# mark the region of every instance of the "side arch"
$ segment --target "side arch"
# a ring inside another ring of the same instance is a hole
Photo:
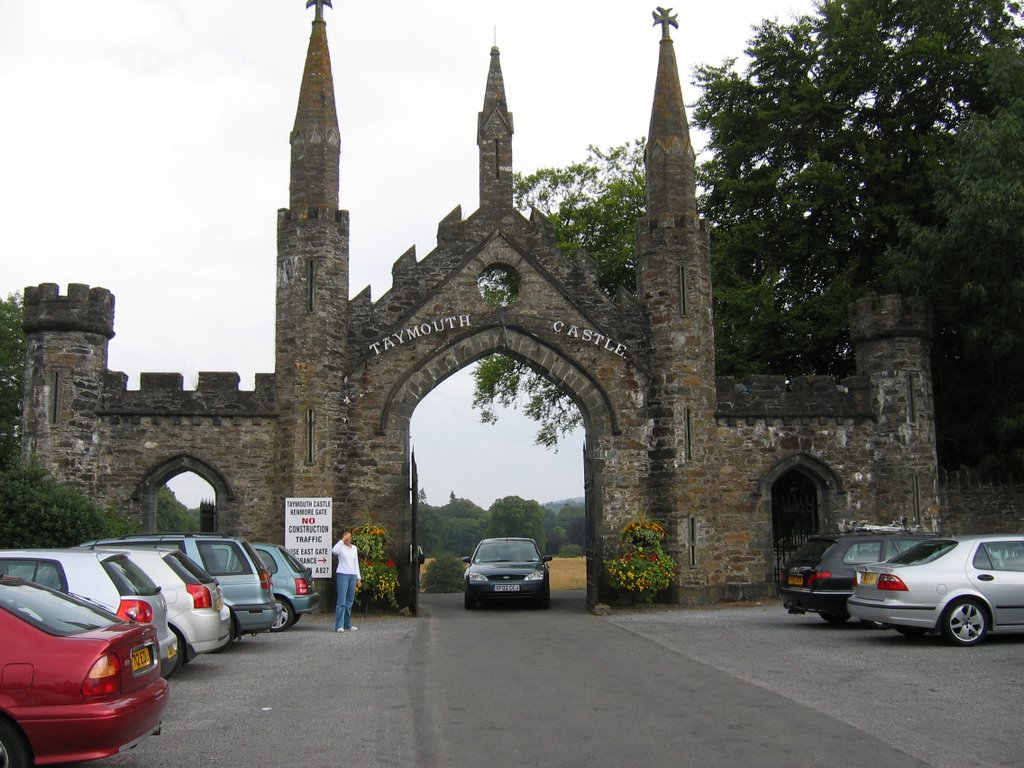
[[[775,582],[780,578],[784,564],[810,536],[828,529],[833,525],[839,497],[842,492],[840,477],[829,467],[810,454],[793,454],[773,464],[759,482],[759,491],[765,502],[766,516],[771,523],[772,543],[775,566]]]
[[[618,420],[607,391],[583,367],[535,337],[518,329],[503,327],[493,327],[461,337],[438,349],[418,364],[391,389],[383,408],[378,429],[382,434],[395,425],[396,418],[408,424],[418,403],[442,381],[473,362],[493,353],[504,353],[528,365],[546,376],[562,383],[569,395],[580,409],[588,434],[619,434]]]
[[[185,471],[194,473],[210,484],[213,488],[219,503],[232,502],[235,497],[234,490],[225,476],[217,468],[205,461],[187,453],[179,453],[150,468],[137,485],[131,497],[132,503],[141,509],[141,520],[144,531],[155,531],[157,526],[156,510],[158,490],[170,480]]]

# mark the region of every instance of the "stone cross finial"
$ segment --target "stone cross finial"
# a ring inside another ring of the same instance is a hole
[[[672,8],[666,8],[658,7],[653,13],[654,25],[661,24],[663,29],[662,38],[666,39],[670,38],[669,30],[669,26],[678,28],[678,24],[676,20],[676,15],[671,14]]]
[[[316,11],[315,20],[323,20],[323,7],[325,6],[332,7],[332,0],[307,0],[306,7],[316,6]]]

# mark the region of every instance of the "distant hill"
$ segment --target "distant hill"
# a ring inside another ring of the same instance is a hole
[[[541,504],[542,507],[558,512],[563,507],[570,504],[579,505],[584,505],[585,501],[585,497],[574,497],[555,501],[551,501]]]

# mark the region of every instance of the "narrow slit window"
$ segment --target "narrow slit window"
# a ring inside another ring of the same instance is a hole
[[[678,271],[679,289],[679,312],[681,316],[686,316],[687,312],[686,292],[687,288],[685,271],[685,267],[680,266]]]
[[[921,522],[920,485],[919,476],[915,474],[912,478],[912,486],[913,498],[914,516],[915,524],[919,526]]]
[[[307,409],[306,414],[306,463],[311,465],[314,461],[315,455],[314,453],[315,435],[315,411],[312,409]]]
[[[312,312],[315,307],[314,302],[316,274],[316,265],[314,261],[310,260],[307,264],[307,278],[306,307],[308,312]]]
[[[685,413],[685,449],[684,460],[688,462],[692,460],[692,413],[690,408],[686,408]]]
[[[696,518],[693,516],[689,516],[688,521],[688,550],[689,564],[691,567],[696,566],[696,541],[697,527]]]
[[[51,425],[57,423],[61,407],[61,377],[60,372],[52,372],[50,379],[49,406],[48,418]]]
[[[918,376],[915,372],[907,372],[907,413],[908,423],[913,424],[917,423],[916,387]]]

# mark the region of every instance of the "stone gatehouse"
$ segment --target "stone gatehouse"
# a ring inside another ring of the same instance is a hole
[[[155,527],[156,491],[171,478],[191,470],[215,488],[217,527],[254,538],[282,541],[285,498],[330,496],[337,526],[374,511],[395,535],[394,556],[402,563],[414,542],[409,425],[418,402],[449,375],[493,353],[507,354],[560,383],[581,411],[586,433],[584,468],[587,521],[588,604],[605,599],[602,560],[619,552],[618,530],[640,510],[668,524],[668,549],[679,564],[673,599],[690,603],[773,595],[775,562],[800,538],[844,519],[929,524],[938,494],[927,310],[919,302],[894,296],[862,300],[848,309],[858,373],[849,379],[756,377],[742,381],[716,377],[708,225],[697,216],[694,158],[667,13],[662,15],[656,79],[646,154],[647,211],[636,225],[636,291],[611,298],[599,289],[596,263],[584,252],[567,259],[555,248],[551,223],[536,211],[527,219],[512,206],[513,120],[506,98],[498,48],[491,48],[478,124],[479,208],[465,217],[458,207],[438,224],[437,248],[420,260],[412,249],[395,260],[392,289],[375,301],[366,289],[350,298],[349,212],[338,210],[341,143],[322,4],[317,2],[291,141],[290,203],[278,213],[275,371],[257,375],[253,391],[241,391],[237,373],[200,373],[195,390],[185,390],[180,373],[142,373],[139,390],[128,390],[126,374],[107,370],[108,343],[114,334],[114,297],[103,288],[71,284],[63,294],[55,283],[26,288],[24,304],[28,342],[23,451],[104,502],[129,511],[145,528]],[[502,286],[501,301],[481,287]]]

